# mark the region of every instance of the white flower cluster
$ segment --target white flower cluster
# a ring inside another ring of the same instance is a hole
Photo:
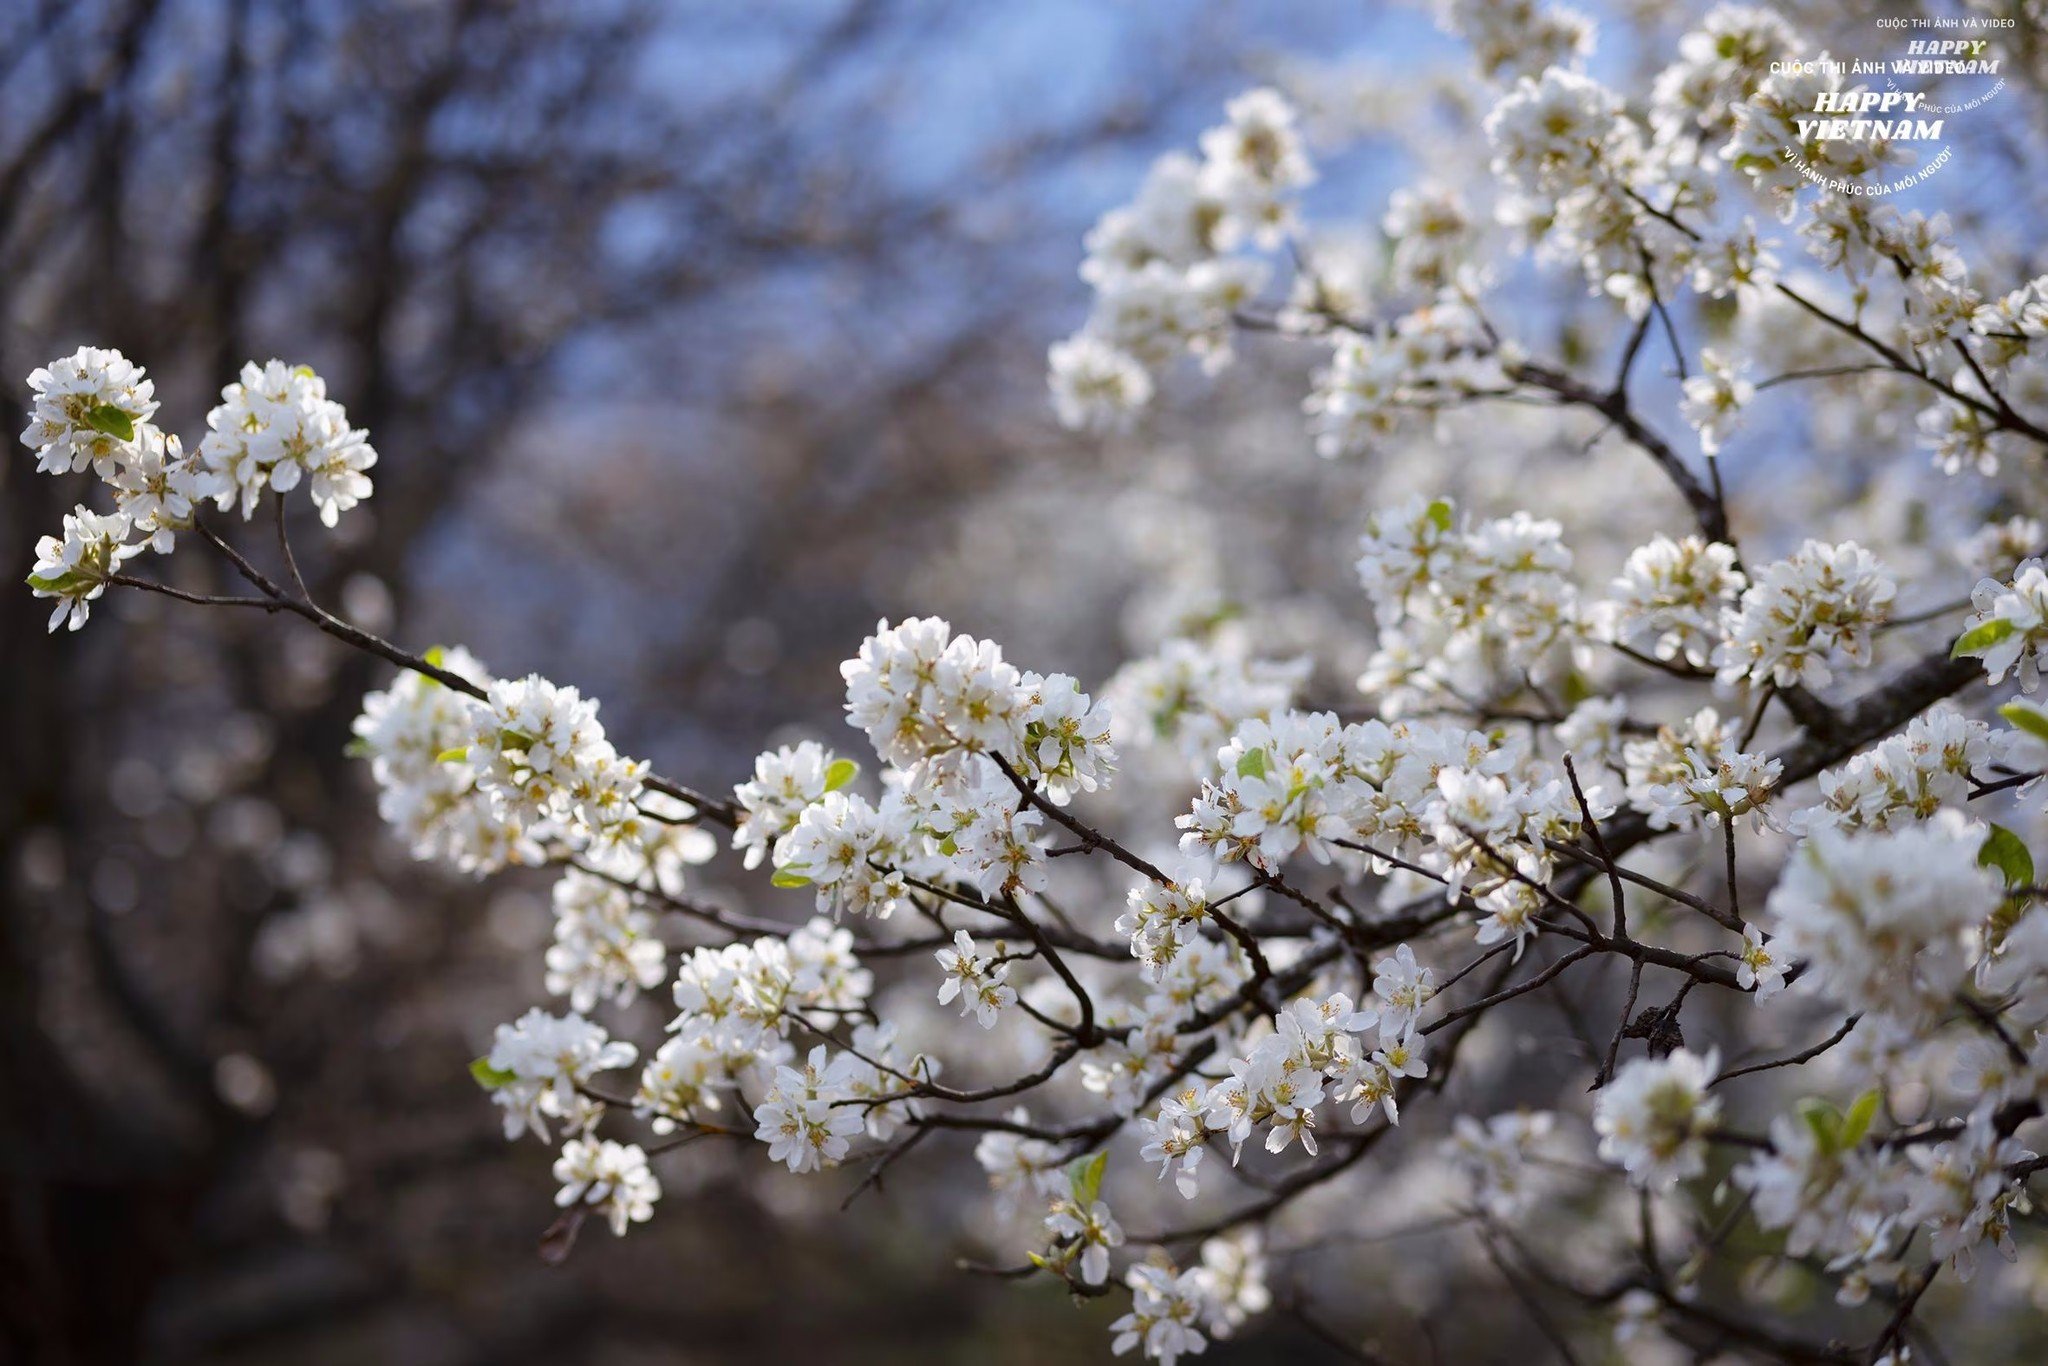
[[[1655,658],[1667,661],[1681,659],[1695,668],[1707,667],[1720,640],[1724,610],[1734,604],[1747,583],[1733,547],[1691,535],[1676,541],[1661,535],[1631,553],[1620,576],[1613,581],[1611,598],[1597,605],[1593,614],[1602,638],[1633,647],[1646,646]]]
[[[1531,0],[1438,0],[1434,11],[1439,28],[1468,42],[1481,74],[1493,79],[1534,76],[1551,67],[1574,67],[1592,52],[1595,27],[1586,15],[1563,5],[1540,5]]]
[[[1663,1057],[1636,1058],[1623,1066],[1599,1094],[1593,1124],[1600,1137],[1599,1156],[1625,1168],[1633,1182],[1647,1189],[1663,1189],[1705,1171],[1705,1137],[1719,1121],[1720,1102],[1707,1091],[1718,1070],[1718,1054],[1711,1049],[1703,1057],[1680,1048]]]
[[[905,1076],[929,1081],[937,1074],[937,1063],[920,1055],[915,1060],[903,1060],[895,1046],[893,1025],[863,1025],[854,1030],[851,1048],[832,1056],[824,1045],[815,1046],[801,1066],[779,1065],[760,1105],[755,1108],[756,1138],[769,1145],[769,1160],[784,1162],[793,1173],[821,1170],[842,1161],[856,1136],[886,1143],[915,1112],[910,1102],[896,1097],[906,1088]]]
[[[477,771],[467,752],[475,700],[424,674],[407,671],[383,690],[366,693],[361,714],[354,720],[352,752],[369,760],[377,787],[379,815],[404,837],[416,858],[445,861],[471,874],[487,873],[510,863],[537,863],[543,857],[536,843],[508,814],[501,813],[479,788]],[[459,648],[429,651],[428,662],[486,688],[493,680],[479,661]]]
[[[922,866],[915,811],[898,792],[890,792],[877,807],[857,793],[834,791],[802,810],[794,827],[775,846],[776,875],[787,885],[815,885],[817,908],[836,917],[849,912],[885,920],[909,895],[906,866]]]
[[[1755,397],[1755,385],[1742,376],[1740,365],[1709,348],[1701,352],[1702,373],[1687,378],[1682,386],[1684,396],[1680,408],[1681,415],[1699,434],[1702,451],[1711,457],[1719,452],[1726,437],[1734,428],[1742,412]]]
[[[513,1139],[530,1130],[545,1142],[550,1140],[548,1120],[560,1120],[571,1135],[588,1134],[602,1117],[605,1106],[582,1090],[595,1075],[633,1065],[639,1053],[632,1043],[611,1039],[606,1029],[576,1013],[556,1017],[536,1007],[513,1023],[498,1026],[490,1052],[474,1066],[479,1080],[489,1089],[494,1102],[502,1109],[506,1138]]]
[[[266,489],[287,492],[304,480],[324,523],[330,527],[372,491],[367,471],[378,459],[363,430],[350,428],[344,408],[327,397],[325,382],[308,366],[289,366],[274,359],[261,366],[246,363],[238,381],[222,389],[222,402],[207,414],[208,433],[199,447],[199,459],[214,483],[210,492],[224,510],[239,501],[244,518],[251,515]]]
[[[1519,196],[1503,210],[1557,256],[1578,261],[1590,285],[1622,300],[1634,317],[1644,315],[1660,292],[1682,280],[1690,262],[1691,242],[1646,211],[1645,203],[1684,194],[1690,169],[1664,156],[1665,148],[1646,146],[1642,128],[1626,115],[1620,97],[1594,80],[1560,67],[1549,67],[1538,76],[1523,76],[1486,117],[1484,127],[1494,149],[1493,170]]]
[[[998,1207],[1007,1218],[1035,1197],[1055,1197],[1069,1187],[1062,1146],[1005,1129],[995,1128],[986,1132],[976,1144],[975,1159],[998,1198]],[[1005,1117],[1008,1122],[1021,1126],[1030,1124],[1029,1110],[1016,1106]]]
[[[1996,522],[1987,523],[1972,534],[1957,549],[1957,559],[1980,578],[2007,579],[2048,540],[2048,530],[2039,519],[2024,515],[2018,515]]]
[[[1297,1141],[1311,1156],[1317,1152],[1317,1105],[1351,1103],[1350,1121],[1361,1124],[1383,1106],[1389,1123],[1398,1123],[1397,1086],[1400,1079],[1428,1076],[1416,1020],[1435,993],[1434,976],[1405,944],[1375,966],[1375,999],[1357,1006],[1341,991],[1319,1000],[1303,997],[1272,1019],[1272,1029],[1246,1040],[1243,1051],[1229,1061],[1229,1075],[1206,1087],[1194,1085],[1162,1099],[1156,1116],[1137,1121],[1145,1142],[1141,1157],[1160,1163],[1160,1179],[1172,1173],[1179,1193],[1192,1200],[1199,1190],[1199,1167],[1211,1135],[1222,1135],[1232,1146],[1234,1164],[1254,1130],[1264,1127],[1266,1151],[1278,1153]],[[1376,1029],[1376,1047],[1369,1048],[1353,1036]]]
[[[1290,105],[1274,90],[1257,88],[1228,102],[1225,123],[1202,134],[1200,160],[1178,153],[1160,159],[1131,204],[1111,211],[1091,230],[1082,276],[1095,290],[1095,308],[1083,332],[1050,350],[1050,381],[1059,418],[1069,426],[1116,430],[1153,397],[1155,372],[1183,353],[1194,354],[1211,370],[1229,362],[1233,313],[1262,289],[1269,270],[1260,260],[1231,254],[1243,247],[1269,249],[1282,245],[1293,228],[1293,197],[1315,179]]]
[[[1547,1111],[1515,1111],[1495,1115],[1483,1121],[1471,1115],[1458,1115],[1454,1121],[1452,1135],[1442,1143],[1442,1151],[1470,1186],[1472,1204],[1496,1220],[1509,1221],[1525,1210],[1537,1192],[1534,1164],[1555,1129],[1556,1116]]]
[[[134,525],[124,513],[95,514],[82,504],[64,518],[62,537],[41,537],[29,581],[34,596],[56,598],[57,604],[48,624],[51,631],[68,622],[69,630],[79,630],[89,617],[91,603],[102,595],[109,579],[125,561],[142,552],[144,545],[127,543]]]
[[[1207,1031],[1192,1030],[1190,1017],[1212,1009],[1240,990],[1249,972],[1237,947],[1212,938],[1191,938],[1154,976],[1154,985],[1135,1007],[1123,1002],[1111,1008],[1104,1023],[1112,1028],[1128,1028],[1126,1036],[1111,1039],[1082,1059],[1082,1085],[1091,1093],[1104,1096],[1119,1115],[1132,1116],[1173,1073],[1189,1043]],[[1139,949],[1138,937],[1133,935],[1134,953]]]
[[[1974,1271],[1976,1247],[1988,1243],[2009,1261],[2017,1255],[2010,1235],[2015,1216],[2027,1207],[2025,1188],[2013,1178],[2013,1167],[2035,1155],[1996,1129],[1989,1104],[1976,1107],[1951,1139],[1912,1149],[1866,1138],[1880,1093],[1872,1089],[1845,1114],[1824,1102],[1808,1102],[1797,1116],[1781,1116],[1770,1125],[1770,1147],[1733,1171],[1734,1182],[1750,1191],[1757,1220],[1765,1228],[1786,1230],[1786,1250],[1797,1257],[1818,1253],[1841,1278],[1836,1298],[1843,1304],[1862,1304],[1878,1286],[1894,1289],[1909,1282],[1908,1244],[1921,1228],[1929,1233],[1928,1249],[1967,1282]]]
[[[1722,683],[1770,684],[1780,688],[1826,686],[1840,667],[1869,665],[1876,629],[1888,620],[1897,589],[1895,580],[1870,552],[1854,542],[1832,545],[1809,539],[1794,556],[1762,567],[1725,620],[1726,641],[1716,650],[1715,662]]]
[[[1346,854],[1354,866],[1378,856],[1426,862],[1454,888],[1470,884],[1485,889],[1514,874],[1508,861],[1523,853],[1540,860],[1543,838],[1570,839],[1582,818],[1567,784],[1516,739],[1418,722],[1341,723],[1333,713],[1286,712],[1266,721],[1248,722],[1217,755],[1215,775],[1206,780],[1189,813],[1177,818],[1183,851],[1191,857],[1249,864],[1269,872],[1299,852],[1328,863]]]
[[[554,941],[545,955],[547,991],[568,996],[575,1011],[588,1012],[600,999],[629,1006],[641,992],[656,989],[666,977],[666,949],[655,933],[654,917],[638,904],[633,893],[617,883],[574,868],[555,883],[552,895],[555,918]]]
[[[1204,1353],[1210,1339],[1227,1339],[1249,1316],[1264,1312],[1271,1305],[1263,1253],[1256,1231],[1208,1239],[1201,1246],[1201,1263],[1179,1272],[1170,1264],[1148,1261],[1132,1265],[1124,1280],[1132,1295],[1132,1309],[1110,1325],[1115,1356],[1140,1347],[1145,1357],[1170,1366],[1182,1356]]]
[[[1386,705],[1398,705],[1401,699],[1487,699],[1568,669],[1583,635],[1576,587],[1569,578],[1573,555],[1562,543],[1559,523],[1520,514],[1459,527],[1451,500],[1416,498],[1369,518],[1356,566],[1381,628],[1378,648],[1358,686],[1368,694],[1390,694]]]
[[[866,732],[878,755],[896,768],[910,770],[926,760],[941,763],[970,753],[998,756],[1044,783],[1055,798],[1096,787],[1115,771],[1108,708],[1092,704],[1069,676],[1022,673],[1004,660],[1000,646],[965,635],[955,636],[939,618],[921,618],[892,625],[884,620],[863,644],[859,656],[843,665],[849,723]]]
[[[1401,289],[1419,292],[1443,291],[1459,281],[1460,267],[1475,246],[1480,231],[1461,194],[1453,187],[1430,182],[1419,186],[1398,188],[1392,193],[1380,227],[1394,247],[1389,269],[1393,282]]]
[[[1736,128],[1736,108],[1752,98],[1769,71],[1769,63],[1779,54],[1797,50],[1798,38],[1775,12],[1755,6],[1721,4],[1710,11],[1699,26],[1679,39],[1677,59],[1656,76],[1651,96],[1652,124],[1661,140],[1690,139],[1705,153],[1725,145]]]
[[[265,424],[275,422],[281,433],[256,488],[245,490],[213,452],[217,430],[189,457],[178,438],[150,423],[159,406],[145,371],[115,350],[87,347],[32,372],[28,382],[34,397],[31,419],[20,440],[36,453],[38,471],[56,475],[92,470],[113,491],[114,513],[96,513],[82,504],[65,518],[63,536],[42,538],[29,582],[36,596],[57,599],[49,629],[82,627],[111,574],[146,548],[168,555],[175,547],[175,532],[192,527],[196,507],[212,498],[225,510],[241,494],[245,518],[265,487],[287,492],[309,473],[311,494],[327,526],[371,492],[367,470],[377,458],[361,432],[348,429],[344,409],[325,398],[324,386],[309,368],[288,369],[274,360],[264,372],[248,366],[243,377],[277,371],[304,410],[286,440],[283,417],[260,397],[236,407],[243,386],[232,385],[223,393],[231,402],[213,412],[243,425],[245,444],[272,450]]]
[[[1625,741],[1622,747],[1628,803],[1648,816],[1653,829],[1689,828],[1704,822],[1714,826],[1749,814],[1754,824],[1762,824],[1765,807],[1783,770],[1779,760],[1737,750],[1734,726],[1721,720],[1714,708],[1703,708],[1681,725],[1660,727],[1655,737]]]
[[[827,792],[846,786],[857,774],[857,766],[850,760],[839,760],[831,751],[813,740],[763,753],[756,758],[754,779],[737,785],[733,794],[741,813],[732,846],[744,852],[746,869],[758,868],[776,842],[794,828],[807,808],[823,800]]]
[[[1271,661],[1257,660],[1219,644],[1178,638],[1166,642],[1152,654],[1125,663],[1104,689],[1117,726],[1116,737],[1121,745],[1169,744],[1173,745],[1198,776],[1205,772],[1218,747],[1245,721],[1266,718],[1290,706],[1307,680],[1309,660]]]
[[[983,956],[966,930],[956,931],[952,946],[937,951],[935,956],[945,975],[937,994],[941,1005],[960,999],[962,1017],[972,1013],[984,1029],[993,1028],[1002,1010],[1016,1000],[1015,990],[1007,984],[1008,964]],[[1003,949],[1000,941],[997,946],[997,959],[1001,957]]]
[[[2008,759],[2011,732],[1999,732],[1945,704],[1909,722],[1906,730],[1851,758],[1846,765],[1817,775],[1822,801],[1794,814],[1786,826],[1801,836],[1825,828],[1889,829],[1893,824],[1928,820],[1944,808],[1968,801],[1973,782],[1993,781],[1993,769]]]
[[[681,1038],[713,1037],[719,1056],[774,1061],[789,1055],[783,1041],[801,1012],[815,1010],[835,1015],[855,1011],[866,1002],[873,976],[855,958],[851,933],[819,918],[786,937],[766,936],[717,948],[699,947],[679,963],[672,994],[679,1012],[669,1026]]]
[[[1084,332],[1054,344],[1047,354],[1056,415],[1062,424],[1072,429],[1117,432],[1129,431],[1138,413],[1150,404],[1154,389],[1153,377],[1137,358],[1100,337]]]
[[[1115,930],[1128,939],[1145,981],[1160,985],[1187,949],[1203,942],[1201,928],[1212,923],[1208,910],[1207,879],[1191,872],[1168,887],[1149,881],[1130,888],[1125,911],[1115,923]]]
[[[811,745],[760,757],[755,780],[735,792],[745,814],[735,840],[751,857],[772,839],[778,880],[787,886],[814,885],[819,910],[885,918],[907,899],[913,883],[934,878],[963,881],[990,897],[1045,887],[1044,815],[1020,799],[1020,783],[1045,801],[1060,804],[1106,785],[1117,767],[1108,704],[1091,700],[1070,676],[1022,673],[1006,662],[998,645],[953,633],[943,620],[928,618],[882,625],[844,665],[849,723],[865,731],[885,765],[887,789],[878,804],[844,787],[855,768]]]
[[[574,831],[602,847],[630,846],[644,830],[638,807],[646,764],[619,756],[597,718],[598,703],[534,674],[521,679],[492,681],[486,701],[470,706],[467,760],[474,766],[476,786],[502,818],[525,832],[544,826]]]
[[[649,1221],[662,1190],[650,1168],[643,1148],[610,1140],[573,1138],[566,1142],[552,1170],[555,1179],[563,1184],[555,1200],[559,1207],[592,1206],[604,1215],[614,1235],[622,1237],[631,1223]]]
[[[1443,287],[1428,304],[1403,314],[1386,326],[1370,326],[1354,320],[1330,330],[1331,364],[1317,372],[1305,404],[1318,453],[1330,459],[1368,454],[1376,441],[1401,429],[1407,417],[1477,395],[1502,393],[1510,387],[1502,360],[1463,285]]]
[[[94,468],[103,478],[111,476],[126,459],[140,426],[147,423],[157,410],[153,384],[144,371],[116,350],[86,347],[30,373],[27,383],[34,396],[30,425],[21,434],[22,442],[36,452],[38,472],[60,474]]]
[[[1954,810],[1945,810],[1920,823],[1897,825],[1886,831],[1819,830],[1797,850],[1771,894],[1767,908],[1775,927],[1774,948],[1807,966],[1796,987],[1824,995],[1853,1010],[1915,1023],[1943,1010],[1968,975],[1974,939],[2004,898],[1998,875],[1978,861],[1986,832]]]
[[[850,1101],[858,1060],[846,1052],[830,1059],[825,1045],[815,1046],[801,1067],[780,1066],[763,1102],[756,1108],[757,1139],[769,1144],[769,1159],[785,1163],[793,1174],[838,1164],[849,1151],[851,1139],[865,1131],[866,1124],[859,1109],[841,1102]]]
[[[1985,577],[1972,590],[1974,613],[1955,648],[1956,654],[1980,659],[1992,684],[2000,683],[2011,672],[2024,692],[2034,692],[2040,684],[2039,648],[2048,640],[2048,572],[2039,559],[2030,558],[2019,564],[2008,582]]]

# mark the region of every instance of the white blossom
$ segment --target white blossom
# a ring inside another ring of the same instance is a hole
[[[109,477],[158,408],[152,383],[143,370],[116,350],[86,347],[33,371],[26,382],[34,397],[30,421],[20,440],[37,454],[39,471],[54,474],[96,468],[103,477]]]
[[[1739,607],[1724,614],[1725,643],[1716,651],[1715,662],[1723,683],[1773,684],[1780,688],[1826,686],[1838,668],[1870,663],[1875,629],[1889,619],[1897,583],[1869,551],[1851,541],[1832,546],[1809,539],[1793,557],[1764,566],[1742,596]]]
[[[769,1144],[769,1160],[785,1163],[791,1172],[800,1174],[836,1165],[848,1154],[852,1137],[863,1132],[865,1125],[858,1107],[841,1103],[852,1099],[850,1083],[855,1060],[847,1053],[830,1059],[825,1045],[815,1046],[802,1066],[779,1066],[762,1101],[754,1110],[757,1140]]]
[[[1593,1125],[1600,1136],[1600,1157],[1624,1167],[1635,1184],[1657,1190],[1702,1173],[1705,1167],[1705,1136],[1719,1120],[1720,1101],[1706,1091],[1718,1069],[1718,1053],[1712,1049],[1702,1056],[1680,1049],[1660,1058],[1637,1058],[1623,1065],[1598,1095]]]
[[[1911,1016],[1941,1007],[1967,975],[1967,938],[2002,901],[1998,876],[1977,862],[1984,832],[1955,811],[1946,811],[1927,821],[1877,833],[1819,830],[1795,851],[1766,907],[1776,927],[1772,951],[1807,964],[1798,989],[1823,994],[1853,1010]]]
[[[1015,1002],[1016,992],[1006,984],[1008,964],[994,963],[980,954],[967,930],[956,931],[952,946],[937,951],[935,955],[945,975],[936,996],[941,1005],[960,999],[962,1018],[972,1012],[984,1030],[994,1028],[1003,1009]]]
[[[261,366],[251,362],[243,367],[239,381],[222,389],[222,402],[207,414],[208,433],[199,448],[199,457],[216,484],[215,497],[223,511],[238,503],[246,519],[266,489],[287,492],[305,480],[323,522],[332,528],[340,515],[371,494],[371,481],[365,472],[378,460],[365,432],[350,428],[344,408],[327,397],[325,383],[309,366],[291,366],[274,359]]]
[[[37,544],[37,555],[28,580],[34,596],[57,600],[47,628],[53,633],[61,624],[76,632],[90,616],[91,604],[104,593],[109,577],[121,571],[121,566],[146,548],[145,544],[129,542],[134,530],[130,518],[122,513],[96,514],[82,504],[64,518],[62,537],[42,537]]]
[[[631,1223],[647,1221],[652,1217],[654,1202],[660,1198],[661,1188],[648,1166],[646,1153],[639,1147],[606,1140],[573,1138],[566,1142],[552,1172],[562,1186],[555,1200],[560,1207],[589,1206],[603,1213],[615,1236],[623,1236]]]

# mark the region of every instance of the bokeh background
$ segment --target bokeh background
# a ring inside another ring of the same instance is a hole
[[[380,451],[375,495],[333,535],[305,526],[298,552],[317,598],[413,647],[463,642],[500,675],[538,671],[597,696],[620,747],[693,786],[726,788],[771,744],[844,733],[837,668],[878,618],[935,612],[1091,689],[1133,651],[1255,615],[1265,654],[1316,653],[1308,702],[1343,701],[1371,642],[1348,551],[1365,509],[1422,490],[1454,492],[1480,512],[1566,515],[1589,583],[1683,510],[1588,419],[1518,408],[1462,418],[1369,465],[1317,461],[1299,413],[1311,356],[1258,347],[1214,382],[1180,375],[1141,436],[1107,441],[1061,432],[1045,398],[1044,349],[1086,315],[1076,268],[1086,227],[1249,84],[1280,82],[1305,108],[1324,172],[1312,214],[1365,235],[1395,184],[1484,162],[1469,126],[1488,98],[1423,10],[1348,3],[839,0],[657,4],[611,0],[0,0],[0,429],[19,432],[28,370],[82,344],[117,346],[152,371],[166,428],[190,433],[245,358],[312,363]],[[1112,1305],[956,1273],[956,1255],[1013,1262],[1028,1238],[996,1224],[961,1145],[838,1214],[848,1182],[777,1180],[750,1144],[664,1167],[660,1216],[624,1240],[588,1233],[564,1266],[542,1264],[550,1152],[507,1143],[466,1069],[498,1023],[541,1001],[547,879],[471,881],[416,866],[379,825],[367,773],[342,753],[361,694],[389,672],[295,623],[115,595],[79,636],[45,636],[45,608],[17,587],[0,606],[0,1362],[1061,1361],[1102,1359]],[[1726,459],[1737,517],[1765,550],[1855,525],[1906,575],[1954,565],[1954,542],[1991,512],[2042,508],[2038,488],[1937,511],[1906,394],[1875,404],[1852,389],[1770,411]],[[1498,1285],[1402,1243],[1322,1287],[1353,1328],[1384,1334],[1401,1360],[1510,1360],[1528,1334]],[[2043,263],[2009,228],[2045,220],[2025,131],[2042,125],[2038,47],[2016,74],[2011,116],[1984,122],[1940,184],[1942,204],[2037,274]],[[1523,280],[1503,304],[1572,364],[1612,347],[1613,312],[1568,279]],[[0,563],[22,570],[84,486],[36,476],[21,453],[0,461]],[[1477,1048],[1498,1102],[1576,1065],[1555,1014]],[[1686,13],[1617,3],[1601,65],[1624,79],[1667,61]],[[1333,1351],[1296,1315],[1292,1267],[1275,1274],[1282,1310],[1209,1361],[1317,1360]],[[697,895],[794,921],[806,908],[723,858],[696,873]],[[1157,843],[1187,784],[1132,768]],[[1432,1193],[1420,1178],[1368,1189],[1358,1208],[1393,1219]],[[186,553],[161,568],[188,589],[227,588],[215,564]],[[1779,6],[1824,36],[1842,6]],[[1641,389],[1668,414],[1675,385],[1645,371]],[[659,1033],[660,1002],[642,1003],[639,1038]]]

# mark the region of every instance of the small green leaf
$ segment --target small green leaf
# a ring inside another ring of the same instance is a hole
[[[812,879],[792,867],[782,867],[775,870],[771,878],[771,885],[778,888],[791,889],[806,887],[812,885]]]
[[[1426,509],[1426,516],[1440,531],[1447,532],[1451,530],[1453,523],[1453,505],[1449,499],[1440,498],[1430,503]]]
[[[101,582],[100,576],[81,570],[74,569],[55,576],[29,575],[26,581],[32,588],[45,593],[67,595]]]
[[[487,1057],[480,1057],[473,1060],[469,1066],[470,1073],[480,1086],[487,1090],[494,1090],[518,1079],[516,1073],[496,1068],[489,1061]]]
[[[2030,852],[2023,840],[2004,826],[1992,824],[1978,855],[1978,863],[1982,866],[1997,869],[2003,876],[2009,888],[2033,886],[2034,864]]]
[[[442,750],[436,757],[436,763],[461,762],[467,760],[468,750],[466,746]]]
[[[1072,1194],[1077,1206],[1084,1210],[1098,1199],[1107,1159],[1107,1149],[1076,1159],[1067,1168]]]
[[[859,772],[859,765],[851,758],[837,758],[827,767],[825,775],[825,790],[829,792],[839,790],[852,782]]]
[[[1250,749],[1237,762],[1235,769],[1236,774],[1241,777],[1264,778],[1266,771],[1266,757],[1263,749]]]
[[[1957,659],[1978,654],[2001,642],[2015,633],[2017,626],[2012,620],[2004,618],[1994,618],[1981,623],[1960,635],[1951,648],[1950,659]]]
[[[360,736],[349,741],[344,747],[343,753],[345,757],[355,759],[366,758],[370,757],[373,751],[368,741]]]
[[[1999,714],[2017,728],[2043,741],[2048,741],[2048,713],[2032,704],[2016,700],[1999,707]]]
[[[1867,1133],[1878,1108],[1881,1092],[1873,1088],[1859,1095],[1846,1114],[1840,1133],[1841,1144],[1845,1149],[1855,1147]]]
[[[102,403],[89,410],[85,415],[85,422],[95,430],[123,441],[132,441],[135,436],[135,419],[131,414],[115,405]]]
[[[1806,1097],[1797,1102],[1797,1112],[1813,1133],[1822,1152],[1831,1155],[1840,1151],[1844,1120],[1840,1111],[1830,1103],[1815,1097]]]

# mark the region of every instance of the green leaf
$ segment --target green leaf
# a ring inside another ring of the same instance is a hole
[[[851,758],[837,758],[827,767],[825,775],[826,792],[839,790],[852,782],[859,772],[859,765]]]
[[[2008,887],[2026,887],[2034,884],[2034,864],[2030,852],[2023,840],[2004,826],[1992,824],[1978,855],[1978,863],[1982,866],[1996,869],[2003,875]]]
[[[771,878],[771,885],[778,888],[791,889],[806,887],[812,885],[812,879],[791,867],[782,867],[775,870]]]
[[[436,757],[436,763],[460,762],[466,760],[468,753],[467,746],[442,750]]]
[[[1425,510],[1428,518],[1440,531],[1447,532],[1451,530],[1453,523],[1453,505],[1449,499],[1440,498],[1430,503]]]
[[[1873,1088],[1859,1095],[1846,1114],[1840,1133],[1841,1144],[1845,1149],[1855,1147],[1867,1133],[1878,1108],[1881,1092]]]
[[[2016,700],[1999,707],[1999,715],[2019,729],[2043,741],[2048,741],[2048,713],[2032,704]]]
[[[1077,1205],[1084,1210],[1098,1199],[1107,1159],[1107,1149],[1076,1159],[1067,1168],[1072,1195]]]
[[[1951,660],[1979,654],[2013,635],[2017,629],[2015,622],[2005,618],[1992,618],[1965,632],[1956,639],[1950,653]]]
[[[1263,749],[1251,749],[1238,759],[1235,770],[1237,775],[1244,777],[1263,778],[1266,773],[1266,757]]]
[[[1797,1102],[1797,1112],[1813,1133],[1822,1152],[1833,1155],[1841,1150],[1844,1119],[1840,1111],[1830,1103],[1815,1097],[1806,1097]]]
[[[73,569],[56,576],[29,575],[26,581],[32,588],[47,593],[67,595],[100,582],[100,576],[81,570]]]
[[[135,419],[131,414],[115,405],[102,403],[86,412],[84,421],[95,430],[123,441],[132,441],[135,436]]]
[[[349,741],[344,747],[343,753],[345,757],[355,759],[371,757],[372,749],[368,741],[360,736]]]
[[[480,1057],[473,1060],[469,1066],[470,1073],[480,1086],[487,1090],[494,1090],[518,1079],[516,1073],[499,1069],[491,1065],[487,1057]]]

